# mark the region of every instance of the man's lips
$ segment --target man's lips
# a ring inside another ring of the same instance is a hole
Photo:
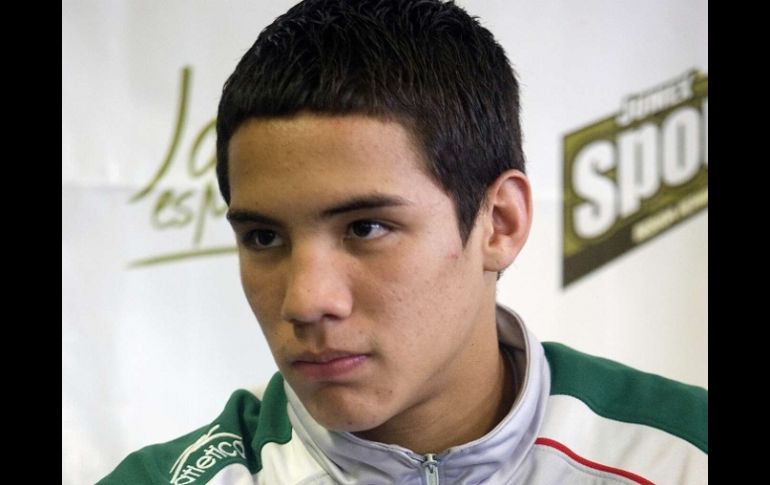
[[[316,353],[310,352],[306,352],[298,355],[292,361],[292,368],[307,378],[313,380],[329,380],[342,377],[352,372],[365,364],[369,357],[367,353],[361,353],[331,350]]]

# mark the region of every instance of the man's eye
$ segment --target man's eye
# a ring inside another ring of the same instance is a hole
[[[384,236],[390,231],[389,227],[381,223],[373,221],[364,220],[351,223],[348,228],[348,237],[359,239],[375,239]]]
[[[259,229],[248,233],[245,238],[245,245],[259,249],[266,249],[283,245],[283,240],[275,231]]]

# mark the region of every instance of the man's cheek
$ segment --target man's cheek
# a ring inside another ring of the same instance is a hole
[[[280,316],[281,298],[279,292],[276,287],[261,281],[258,282],[253,279],[243,279],[243,285],[244,293],[254,314],[260,322],[274,320]]]
[[[278,365],[280,366],[282,361],[281,357],[285,355],[286,351],[286,337],[281,335],[279,326],[272,323],[260,320],[260,326],[268,346]]]

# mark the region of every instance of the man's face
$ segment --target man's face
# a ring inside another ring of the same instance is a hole
[[[260,324],[280,371],[314,418],[330,430],[366,431],[447,398],[447,390],[462,388],[478,337],[479,321],[488,318],[495,297],[488,272],[483,271],[479,232],[476,228],[463,248],[451,200],[424,170],[424,163],[402,125],[363,116],[320,116],[305,114],[290,118],[246,121],[235,133],[229,146],[231,196],[230,217],[238,240],[241,277],[246,297]]]

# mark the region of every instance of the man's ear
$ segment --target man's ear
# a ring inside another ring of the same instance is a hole
[[[484,226],[484,269],[488,271],[500,272],[509,266],[515,259],[527,240],[531,224],[532,212],[531,190],[529,181],[525,174],[517,170],[508,170],[500,175],[488,189],[482,211]]]

